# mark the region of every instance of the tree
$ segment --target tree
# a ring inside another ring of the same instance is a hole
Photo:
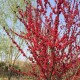
[[[16,61],[19,60],[20,55],[21,56],[20,52],[18,51],[18,49],[15,47],[15,45],[12,43],[12,41],[8,38],[8,36],[7,37],[6,34],[1,32],[1,34],[0,34],[0,64],[1,66],[0,67],[1,69],[0,69],[2,73],[0,74],[2,78],[2,80],[6,76],[8,77],[8,80],[11,80],[11,79],[13,76],[16,77],[18,75],[15,73],[11,71],[8,70],[8,66],[11,65],[13,68],[17,69],[17,67],[20,67],[18,64],[16,64]],[[17,37],[17,38],[19,45],[23,45],[24,42],[23,42],[23,40],[21,40]],[[16,36],[14,35],[13,38],[15,39]],[[15,75],[13,75],[13,73],[16,74],[16,76]],[[23,48],[24,46],[22,46]],[[13,34],[11,35],[12,36]],[[16,66],[18,66],[16,67]],[[18,78],[18,77],[17,78]]]
[[[0,19],[0,30],[1,34],[0,35],[1,39],[0,44],[1,42],[0,46],[1,50],[5,53],[6,53],[6,56],[4,56],[10,59],[9,61],[11,61],[12,63],[12,61],[8,56],[8,54],[11,58],[11,53],[13,55],[11,51],[11,47],[13,46],[14,47],[12,43],[13,42],[9,42],[10,39],[7,38],[6,36],[7,36],[3,30],[2,28],[5,26],[5,27],[10,34],[9,26],[11,28],[12,28],[18,32],[19,32],[19,29],[21,32],[21,27],[18,26],[22,26],[23,26],[17,18],[16,15],[18,12],[18,8],[21,7],[23,9],[25,9],[26,3],[24,6],[24,0],[20,0],[18,1],[14,0],[10,0],[4,1],[6,0],[1,0],[0,3],[0,16],[1,14]],[[24,43],[22,41],[24,40],[19,41],[21,40],[19,38],[17,42],[21,44]],[[11,33],[11,36],[13,36],[14,40],[16,36],[15,35]],[[30,0],[27,1],[30,3]],[[17,53],[16,55],[18,56]],[[24,28],[23,30],[25,30]],[[18,30],[17,28],[18,27]],[[10,47],[7,47],[8,46]]]
[[[1,14],[0,19],[0,28],[1,36],[0,34],[1,42],[0,41],[1,45],[0,48],[3,48],[1,50],[3,51],[5,55],[4,55],[6,58],[6,62],[7,60],[7,59],[11,59],[7,61],[9,61],[12,65],[12,61],[13,55],[14,55],[15,58],[15,55],[13,53],[15,53],[13,52],[17,53],[16,56],[17,54],[16,59],[17,57],[17,56],[21,55],[17,52],[15,52],[18,50],[15,49],[15,51],[12,49],[11,48],[11,47],[15,48],[13,45],[11,41],[9,40],[11,39],[7,39],[9,38],[5,36],[7,36],[3,30],[2,28],[5,26],[6,26],[6,28],[10,33],[10,30],[8,28],[10,27],[15,29],[13,30],[17,29],[17,26],[20,26],[21,24],[17,18],[16,19],[16,14],[18,11],[18,6],[22,7],[24,10],[24,6],[26,5],[22,6],[24,2],[23,0],[15,1],[17,0],[10,0],[4,1],[6,0],[1,0],[0,3],[0,16]],[[19,40],[21,39],[18,39],[18,43],[22,44],[23,43]],[[15,37],[15,35],[11,34],[11,37],[12,35],[14,39]],[[21,30],[21,28],[18,28],[19,29]]]
[[[6,0],[1,0],[0,3],[0,16],[1,14],[0,19],[0,33],[1,31],[0,38],[0,55],[1,61],[5,60],[4,61],[6,64],[7,62],[11,64],[13,67],[15,64],[15,63],[21,55],[18,50],[17,50],[13,44],[10,40],[11,39],[8,39],[7,35],[5,33],[2,28],[5,26],[6,30],[10,33],[11,33],[11,35],[13,38],[13,40],[14,38],[23,49],[24,47],[23,43],[26,43],[22,41],[24,40],[19,39],[19,37],[17,37],[12,33],[11,32],[9,29],[9,27],[17,31],[18,33],[19,31],[17,30],[20,30],[21,32],[21,27],[19,27],[19,26],[23,26],[17,18],[16,15],[18,13],[18,9],[20,6],[23,10],[25,8],[26,4],[24,6],[24,1],[22,0],[17,1],[15,0],[10,0],[4,1]],[[29,4],[30,2],[30,0],[29,0]],[[18,29],[17,28],[18,25]]]
[[[24,9],[26,5],[24,5],[24,0],[18,0],[20,1],[14,0],[6,0],[8,1],[4,0],[0,0],[0,16],[1,14],[0,19],[0,28],[4,26],[9,27],[13,26],[12,27],[17,23],[17,19],[15,14],[18,12],[18,8],[21,7],[23,9]],[[31,1],[29,0],[28,0],[29,2]]]
[[[10,39],[6,37],[5,39],[1,34],[0,39],[0,58],[1,58],[0,62],[7,60],[6,61],[7,63],[9,52],[9,46],[8,48],[10,41]],[[5,44],[6,44],[6,45],[5,46]],[[6,54],[5,55],[5,53],[6,53]]]
[[[73,80],[71,79],[75,80],[76,77],[79,77],[79,72],[80,66],[79,68],[80,58],[80,42],[78,37],[80,37],[80,25],[79,27],[80,22],[79,19],[80,21],[79,15],[80,17],[79,6],[80,6],[79,1],[73,0],[53,0],[53,4],[54,3],[56,4],[54,5],[48,0],[37,0],[36,4],[37,4],[36,8],[34,8],[31,4],[27,6],[26,5],[26,10],[23,10],[19,8],[19,15],[17,15],[17,18],[23,23],[25,27],[26,33],[24,31],[23,34],[19,34],[11,29],[10,29],[13,33],[26,41],[26,45],[28,45],[28,49],[32,55],[32,56],[28,58],[26,54],[24,52],[17,43],[11,36],[9,32],[4,28],[5,31],[12,41],[23,55],[25,57],[29,59],[32,63],[32,69],[33,69],[30,73],[31,76],[35,76],[36,78],[36,80],[63,80],[61,79],[68,80],[68,79]],[[35,66],[37,65],[39,69],[39,73],[38,74],[35,70]],[[25,1],[25,4],[27,4],[27,1]],[[64,18],[61,18],[62,17]]]

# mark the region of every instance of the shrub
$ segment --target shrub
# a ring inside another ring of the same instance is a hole
[[[29,74],[28,72],[28,75],[37,77],[36,78],[36,80],[62,80],[66,76],[65,80],[71,79],[72,80],[73,77],[77,75],[78,69],[75,70],[74,73],[67,77],[66,77],[68,73],[70,71],[75,69],[73,68],[77,68],[80,62],[80,56],[79,58],[80,52],[80,43],[78,40],[80,36],[79,25],[79,18],[80,14],[79,9],[79,5],[78,1],[73,0],[67,1],[69,0],[54,0],[52,1],[56,4],[55,5],[51,5],[53,4],[48,0],[37,0],[36,5],[37,5],[35,9],[30,3],[28,6],[27,5],[25,11],[19,8],[19,15],[17,15],[17,18],[24,24],[26,32],[21,32],[23,33],[19,34],[11,29],[10,29],[13,33],[26,41],[26,45],[28,46],[28,49],[32,55],[31,57],[27,57],[27,53],[24,53],[23,49],[21,49],[21,48],[18,44],[11,36],[9,32],[4,28],[4,29],[9,37],[10,37],[12,41],[16,46],[24,57],[28,58],[32,63],[32,72],[31,70]],[[38,66],[39,70],[39,74],[37,73],[36,72],[36,66]],[[63,16],[63,22],[60,16]],[[26,0],[24,4],[27,4],[27,2]]]

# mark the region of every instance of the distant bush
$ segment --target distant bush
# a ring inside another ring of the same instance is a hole
[[[5,66],[7,64],[4,62],[0,62],[0,67]]]

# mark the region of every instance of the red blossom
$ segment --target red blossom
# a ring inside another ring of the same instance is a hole
[[[80,42],[76,42],[79,41],[76,39],[80,39],[77,37],[80,36],[80,35],[75,35],[80,33],[78,31],[79,27],[74,25],[78,24],[79,18],[79,13],[78,4],[74,3],[75,4],[75,8],[74,5],[70,5],[73,3],[66,0],[54,0],[56,5],[53,7],[49,1],[50,0],[37,0],[37,7],[35,8],[33,8],[31,4],[29,6],[28,4],[27,10],[24,11],[24,12],[21,10],[19,10],[20,17],[17,18],[23,23],[26,28],[26,32],[28,33],[24,34],[24,36],[20,35],[19,34],[14,32],[11,30],[12,32],[23,39],[24,37],[24,39],[29,41],[29,44],[27,44],[30,51],[31,51],[32,57],[29,58],[29,59],[33,64],[33,62],[38,66],[39,70],[39,74],[32,72],[31,71],[32,76],[38,77],[37,78],[37,80],[58,80],[63,78],[64,77],[65,77],[69,70],[70,70],[77,67],[75,66],[78,66],[77,62],[76,62],[79,58],[80,53],[78,53],[80,50],[79,51],[80,45],[77,43],[80,43]],[[25,53],[23,51],[17,43],[11,38],[9,33],[6,30],[7,35],[8,35],[19,50],[23,55],[24,56],[26,57]],[[48,14],[50,15],[47,15],[46,16],[48,5],[51,10],[52,11]],[[61,23],[60,21],[61,21],[60,15],[63,15],[64,17],[64,22]],[[28,16],[26,18],[24,15],[24,14]],[[70,77],[67,79],[66,80],[70,79],[71,80]],[[54,14],[56,16],[53,18]],[[34,67],[33,70],[35,71]],[[75,75],[74,73],[72,76]],[[62,28],[59,27],[61,26]],[[64,23],[65,21],[65,25]]]

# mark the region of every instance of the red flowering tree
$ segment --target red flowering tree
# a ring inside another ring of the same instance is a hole
[[[26,9],[24,12],[23,10],[19,8],[19,15],[17,15],[17,18],[24,24],[26,32],[21,33],[23,34],[17,34],[19,33],[15,32],[11,29],[10,29],[13,33],[26,41],[26,45],[28,45],[28,50],[30,50],[30,54],[32,54],[33,55],[28,58],[27,56],[27,53],[24,53],[23,49],[21,49],[19,45],[17,43],[10,35],[4,27],[4,29],[9,37],[10,37],[12,41],[16,46],[19,50],[23,56],[29,59],[32,63],[32,71],[30,71],[30,75],[36,77],[36,80],[63,80],[61,79],[68,80],[77,80],[74,78],[78,78],[80,74],[79,73],[80,53],[80,24],[80,12],[79,8],[80,4],[78,0],[77,1],[75,0],[53,0],[53,2],[51,2],[48,0],[37,0],[36,3],[36,8],[34,8],[30,3],[27,7],[26,5]],[[39,73],[37,73],[35,68],[35,64],[36,64],[39,70]],[[25,4],[27,4],[27,1],[25,1]]]

